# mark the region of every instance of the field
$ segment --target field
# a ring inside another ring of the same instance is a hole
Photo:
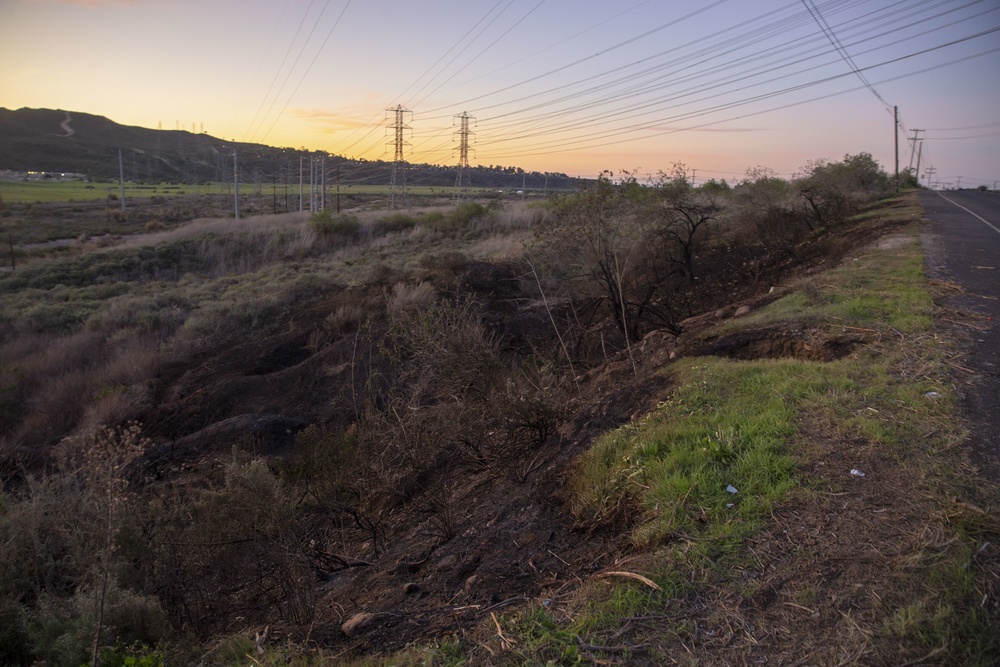
[[[47,182],[35,182],[0,180],[0,198],[7,203],[35,203],[84,202],[110,199],[116,203],[121,194],[120,184],[116,182],[85,182],[81,181]],[[233,183],[167,184],[140,184],[127,181],[125,185],[126,203],[133,199],[157,196],[167,198],[194,195],[220,195],[232,197]],[[297,208],[298,198],[298,183],[285,184],[259,183],[240,183],[241,198],[262,197],[268,199],[280,198],[283,202],[286,196]],[[345,184],[340,187],[341,195],[387,196],[390,190],[388,185],[367,185]],[[454,188],[413,185],[406,188],[412,196],[453,196]],[[474,196],[498,192],[494,189],[471,188],[468,194]],[[337,189],[335,182],[327,186],[327,199],[335,197]],[[303,191],[308,204],[309,188],[306,182]],[[508,196],[517,195],[512,190]]]

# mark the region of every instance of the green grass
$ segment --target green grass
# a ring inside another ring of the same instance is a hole
[[[874,249],[857,258],[849,259],[841,266],[814,278],[808,278],[793,287],[793,291],[766,308],[742,318],[731,321],[719,329],[721,333],[791,321],[873,329],[888,333],[894,330],[905,334],[928,329],[932,321],[933,302],[923,282],[923,257],[916,239],[911,239],[903,246],[885,250]]]
[[[121,196],[120,184],[116,182],[50,181],[46,182],[0,181],[0,196],[5,203],[43,203],[102,200],[112,195],[116,198]],[[232,183],[218,182],[191,184],[142,184],[126,180],[125,187],[126,204],[132,198],[159,196],[166,198],[189,195],[217,195],[232,194]],[[340,186],[340,194],[345,195],[388,195],[390,191],[389,185],[366,185],[346,184]],[[407,186],[407,191],[414,196],[424,196],[437,195],[449,197],[453,195],[453,188],[442,186],[415,186]],[[266,198],[276,196],[283,200],[286,192],[286,184],[260,183],[260,194]],[[257,183],[239,183],[241,198],[257,196]],[[298,201],[298,183],[292,183],[287,188],[289,201]],[[328,184],[327,199],[336,196],[337,188],[335,184]],[[488,188],[478,188],[470,191],[474,196],[495,191]],[[113,201],[110,205],[120,205],[119,201]],[[308,186],[303,190],[308,198]]]
[[[49,182],[0,181],[0,195],[5,203],[43,203],[105,200],[111,195],[115,198],[121,197],[120,183],[110,182],[59,181]],[[206,185],[180,184],[140,184],[126,181],[125,188],[126,205],[130,198],[158,196],[171,197],[194,194],[219,194],[219,184]],[[120,202],[114,201],[108,205],[120,207]]]

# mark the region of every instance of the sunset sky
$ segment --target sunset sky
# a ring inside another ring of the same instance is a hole
[[[393,159],[390,107],[405,107],[407,161],[454,164],[458,158],[457,114],[472,115],[470,162],[589,176],[626,169],[648,175],[682,161],[697,178],[740,179],[748,167],[764,165],[787,177],[815,158],[841,159],[846,153],[871,152],[889,172],[893,167],[893,106],[900,108],[900,167],[911,162],[909,137],[918,129],[924,141],[921,170],[933,166],[935,181],[974,187],[1000,180],[1000,5],[999,0],[621,0],[155,0],[0,0],[0,107],[50,108],[104,115],[121,124],[202,131],[225,139],[322,150],[352,158]]]

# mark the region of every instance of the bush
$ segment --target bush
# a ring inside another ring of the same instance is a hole
[[[886,195],[889,191],[889,178],[868,152],[855,155],[845,155],[844,161],[831,163],[825,160],[818,160],[810,162],[794,184],[805,206],[804,216],[810,228],[838,222],[858,211],[862,205]],[[905,187],[917,187],[917,183],[908,170],[903,174]]]
[[[342,236],[356,239],[360,231],[360,223],[356,216],[345,214],[332,215],[329,210],[325,209],[310,216],[309,224],[311,229],[321,236]]]
[[[485,217],[489,213],[486,207],[474,202],[462,202],[448,216],[457,226],[467,226],[478,219]]]
[[[392,213],[374,222],[372,228],[372,232],[374,236],[380,236],[391,233],[395,233],[411,229],[416,226],[418,220],[414,217],[404,213]]]
[[[750,226],[756,237],[767,247],[794,255],[796,242],[811,228],[805,215],[798,209],[795,199],[795,193],[790,183],[776,176],[772,169],[761,167],[747,170],[747,177],[734,189],[735,217]]]

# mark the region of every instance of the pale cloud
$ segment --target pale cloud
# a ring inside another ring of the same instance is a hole
[[[288,112],[290,116],[310,123],[319,126],[324,133],[331,134],[341,131],[358,129],[367,125],[372,111],[373,106],[365,106],[356,108],[344,107],[337,109],[292,109]]]

